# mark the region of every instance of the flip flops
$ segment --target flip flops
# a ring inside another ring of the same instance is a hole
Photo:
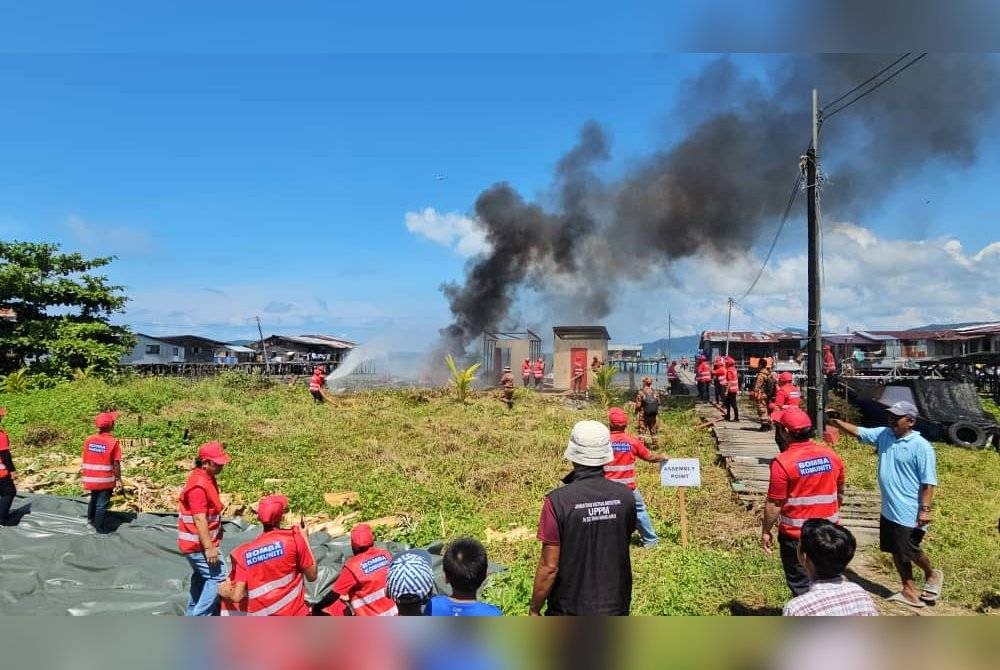
[[[912,601],[908,600],[903,594],[902,592],[898,592],[885,599],[889,602],[897,602],[911,607],[917,609],[926,607],[926,604],[922,600]]]
[[[930,604],[935,603],[940,595],[944,582],[944,573],[940,570],[934,570],[933,575],[937,577],[937,583],[925,582],[922,592],[919,597],[921,601]]]

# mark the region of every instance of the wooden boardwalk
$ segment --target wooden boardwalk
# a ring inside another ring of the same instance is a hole
[[[747,510],[758,514],[762,507],[768,486],[770,463],[779,452],[772,432],[760,432],[755,411],[741,401],[740,411],[742,419],[738,422],[718,421],[712,427],[718,461],[727,469],[734,494]],[[860,544],[877,541],[880,500],[878,492],[848,488],[840,512],[844,525],[852,531]],[[699,417],[704,421],[718,418],[722,414],[715,405],[700,403],[695,407]]]

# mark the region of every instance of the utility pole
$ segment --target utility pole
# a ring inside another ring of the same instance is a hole
[[[260,340],[261,347],[263,355],[265,367],[265,373],[270,376],[270,371],[269,360],[266,347],[263,336],[260,317],[259,318],[259,314],[256,318]]]
[[[668,325],[667,352],[666,359],[668,363],[671,359],[671,315],[668,311]]]
[[[725,344],[725,356],[728,357],[729,355],[729,347],[731,335],[731,321],[732,311],[733,305],[735,301],[732,297],[728,297],[728,306],[727,329]]]
[[[817,433],[821,435],[824,425],[823,391],[825,382],[823,374],[821,357],[822,345],[820,285],[820,256],[819,239],[820,227],[818,203],[818,144],[819,118],[817,89],[812,90],[812,118],[811,123],[812,141],[807,153],[805,162],[807,194],[808,250],[808,322],[807,371],[807,409]]]

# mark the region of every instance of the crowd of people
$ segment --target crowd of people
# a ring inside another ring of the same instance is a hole
[[[443,555],[443,572],[451,594],[437,594],[429,553],[418,549],[394,555],[376,545],[371,527],[360,523],[349,533],[352,553],[324,599],[311,605],[305,600],[305,583],[317,580],[317,567],[304,528],[282,526],[290,504],[283,495],[265,495],[255,509],[263,531],[257,538],[236,548],[227,559],[220,553],[223,508],[217,477],[232,459],[220,442],[208,442],[199,446],[194,466],[178,497],[177,546],[192,571],[186,615],[341,615],[370,616],[409,615],[455,616],[500,615],[500,609],[476,599],[489,570],[486,550],[478,540],[466,537],[451,541]],[[581,421],[573,426],[564,454],[572,469],[542,501],[537,534],[541,549],[528,610],[531,615],[627,615],[631,609],[632,580],[630,542],[636,530],[642,547],[654,547],[659,540],[636,478],[637,460],[661,465],[668,457],[652,453],[644,440],[628,432],[629,414],[617,406],[608,411],[607,422]],[[877,615],[871,596],[843,577],[857,545],[850,531],[839,524],[845,477],[844,462],[830,446],[816,442],[811,418],[799,407],[801,395],[789,378],[779,375],[773,398],[764,403],[780,452],[772,462],[760,537],[763,552],[774,553],[774,528],[786,582],[792,597],[783,611],[790,615]],[[903,586],[890,600],[918,608],[938,600],[945,578],[920,547],[931,513],[937,480],[934,449],[913,427],[918,413],[910,402],[898,402],[887,409],[887,427],[862,429],[830,413],[829,423],[876,449],[881,495],[880,548],[891,554]],[[97,533],[107,533],[107,507],[113,490],[122,485],[121,448],[113,433],[118,413],[103,412],[94,417],[95,433],[84,439],[80,480],[89,497],[87,517]],[[0,425],[0,523],[7,524],[17,477],[8,437]],[[639,427],[652,431],[657,423],[643,397],[650,385],[645,383],[635,405]],[[919,588],[913,575],[913,563],[924,573]],[[765,363],[757,378],[770,373]],[[695,371],[708,363],[701,356]]]

